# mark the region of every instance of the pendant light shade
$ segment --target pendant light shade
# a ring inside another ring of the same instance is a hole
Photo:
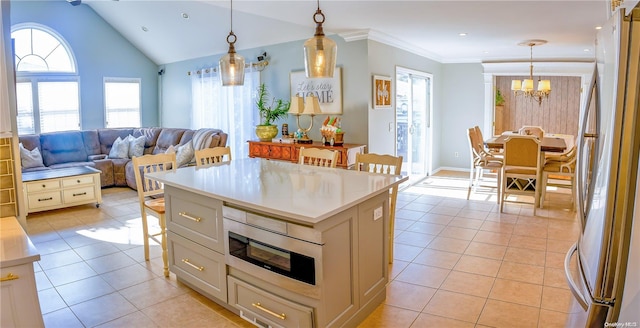
[[[244,84],[244,74],[245,58],[236,53],[234,45],[237,39],[236,35],[232,32],[232,0],[231,1],[231,25],[230,32],[226,40],[229,45],[228,53],[221,58],[219,62],[219,69],[221,80],[223,86],[235,86]]]
[[[322,24],[324,23],[325,17],[319,7],[319,0],[318,1],[318,7],[313,17],[314,21],[316,24],[316,30],[314,36],[306,41],[304,44],[305,68],[305,73],[308,78],[320,78],[333,77],[336,63],[337,53],[337,46],[335,42],[324,35]]]

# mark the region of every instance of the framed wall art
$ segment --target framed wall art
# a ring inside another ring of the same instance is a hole
[[[341,67],[336,67],[333,78],[306,78],[305,71],[294,71],[290,73],[290,93],[292,98],[294,95],[305,97],[312,94],[318,97],[321,109],[323,114],[342,114],[342,96]]]
[[[391,78],[386,76],[373,75],[373,109],[384,109],[392,107],[392,97]]]

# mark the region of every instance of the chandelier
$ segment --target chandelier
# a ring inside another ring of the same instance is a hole
[[[540,106],[543,99],[547,99],[551,91],[550,80],[542,80],[538,79],[537,89],[534,89],[533,70],[533,47],[547,43],[545,40],[529,40],[518,44],[518,45],[530,47],[530,72],[529,79],[519,80],[512,80],[511,89],[516,96],[521,95],[521,94],[528,98],[537,102]]]

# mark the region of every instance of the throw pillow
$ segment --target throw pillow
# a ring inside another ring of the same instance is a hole
[[[128,158],[129,149],[129,145],[128,138],[122,139],[119,136],[114,142],[108,156],[108,158]]]
[[[180,146],[174,147],[173,145],[168,148],[165,153],[169,153],[176,152],[176,163],[179,168],[189,163],[193,160],[195,152],[194,150],[192,141],[190,141],[185,144]]]
[[[22,168],[44,167],[43,159],[39,150],[37,147],[30,151],[25,148],[21,142],[19,144],[21,163]]]
[[[144,152],[144,148],[146,139],[145,136],[140,136],[136,138],[131,135],[127,136],[127,140],[129,144],[128,157],[131,158],[135,157],[142,156]]]

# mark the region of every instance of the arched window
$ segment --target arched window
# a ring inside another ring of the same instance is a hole
[[[80,129],[80,110],[79,79],[77,74],[76,63],[71,49],[65,40],[56,32],[50,28],[43,25],[32,23],[13,25],[11,36],[14,41],[14,56],[17,80],[16,86],[18,115],[18,130],[19,134],[37,133]]]

